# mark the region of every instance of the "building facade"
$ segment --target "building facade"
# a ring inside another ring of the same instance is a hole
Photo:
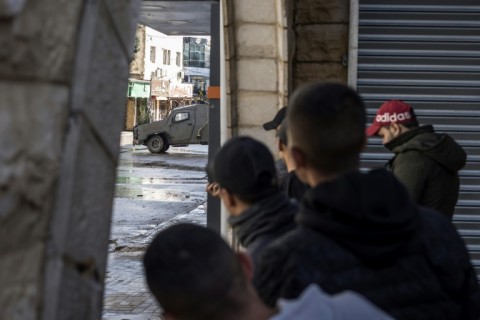
[[[159,96],[152,87],[152,83],[158,83],[167,84],[168,87],[177,85],[183,81],[183,37],[175,36],[168,36],[147,26],[139,24],[136,30],[136,35],[130,68],[129,90],[127,94],[128,100],[126,108],[125,124],[124,129],[131,130],[136,124],[159,120],[163,118],[174,105],[176,101],[170,101],[168,95],[163,96]]]
[[[193,84],[193,89],[194,95],[203,96],[206,92],[209,85],[210,69],[210,58],[211,42],[210,37],[183,37],[183,64],[184,82],[191,83]]]
[[[183,37],[175,36],[168,36],[147,26],[138,24],[136,31],[136,36],[130,71],[130,77],[139,80],[150,80],[153,78],[158,78],[164,80],[168,80],[173,83],[181,82],[183,78],[182,71],[183,61],[182,63],[183,41]]]

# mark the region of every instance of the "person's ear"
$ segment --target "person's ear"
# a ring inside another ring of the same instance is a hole
[[[301,169],[306,167],[307,163],[306,157],[304,152],[300,149],[298,147],[292,146],[289,151],[292,158],[297,169]]]
[[[232,193],[231,193],[227,190],[223,188],[220,188],[219,193],[219,194],[227,209],[232,207],[236,205],[236,199],[233,195]]]
[[[249,283],[250,282],[251,282],[253,278],[254,272],[254,268],[252,260],[248,253],[244,252],[237,252],[235,253],[242,269],[245,276]]]
[[[206,187],[206,192],[213,196],[218,197],[219,195],[220,188],[218,184],[219,183],[214,182],[210,182]]]
[[[402,131],[401,125],[400,125],[396,123],[392,123],[390,126],[390,128],[394,137],[398,136],[398,135],[403,132]]]

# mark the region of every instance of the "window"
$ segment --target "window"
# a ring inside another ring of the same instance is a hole
[[[181,66],[181,54],[180,52],[176,52],[176,64],[177,66]]]
[[[155,63],[156,59],[156,50],[155,46],[150,46],[150,61],[153,63]]]
[[[174,122],[181,122],[189,119],[189,113],[187,112],[180,112],[175,115]]]
[[[172,64],[170,62],[170,57],[171,51],[169,50],[163,49],[163,63],[164,65],[168,65]]]
[[[191,67],[210,68],[210,40],[201,38],[186,37],[184,38],[183,55],[183,67]]]

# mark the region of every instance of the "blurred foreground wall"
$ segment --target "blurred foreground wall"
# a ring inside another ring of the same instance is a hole
[[[100,319],[104,277],[120,131],[123,123],[129,64],[136,23],[138,0],[20,0],[14,1],[0,0],[0,262],[0,319],[18,320],[43,319]]]

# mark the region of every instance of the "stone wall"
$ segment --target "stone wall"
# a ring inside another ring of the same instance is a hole
[[[44,0],[10,1],[0,0],[0,139],[2,148],[0,159],[0,319],[18,320],[43,319],[100,319],[103,287],[120,132],[123,126],[129,62],[133,44],[139,0],[95,0]]]
[[[228,1],[224,0],[223,5],[227,82],[228,127],[230,136],[243,135],[250,135],[264,142],[274,150],[274,132],[266,132],[261,125],[265,122],[271,120],[279,108],[285,105],[288,95],[287,77],[288,71],[288,62],[285,0],[242,0]]]
[[[291,62],[291,80],[293,89],[304,83],[315,81],[335,81],[347,84],[348,37],[349,33],[349,0],[291,0],[293,8],[291,31],[289,41],[294,44]]]
[[[335,81],[347,84],[348,37],[349,33],[349,0],[240,0],[230,1],[224,0],[223,5],[227,82],[228,127],[230,136],[242,134],[252,135],[268,144],[274,150],[274,133],[264,131],[260,124],[271,119],[277,110],[287,104],[289,92],[303,83],[314,81]]]

